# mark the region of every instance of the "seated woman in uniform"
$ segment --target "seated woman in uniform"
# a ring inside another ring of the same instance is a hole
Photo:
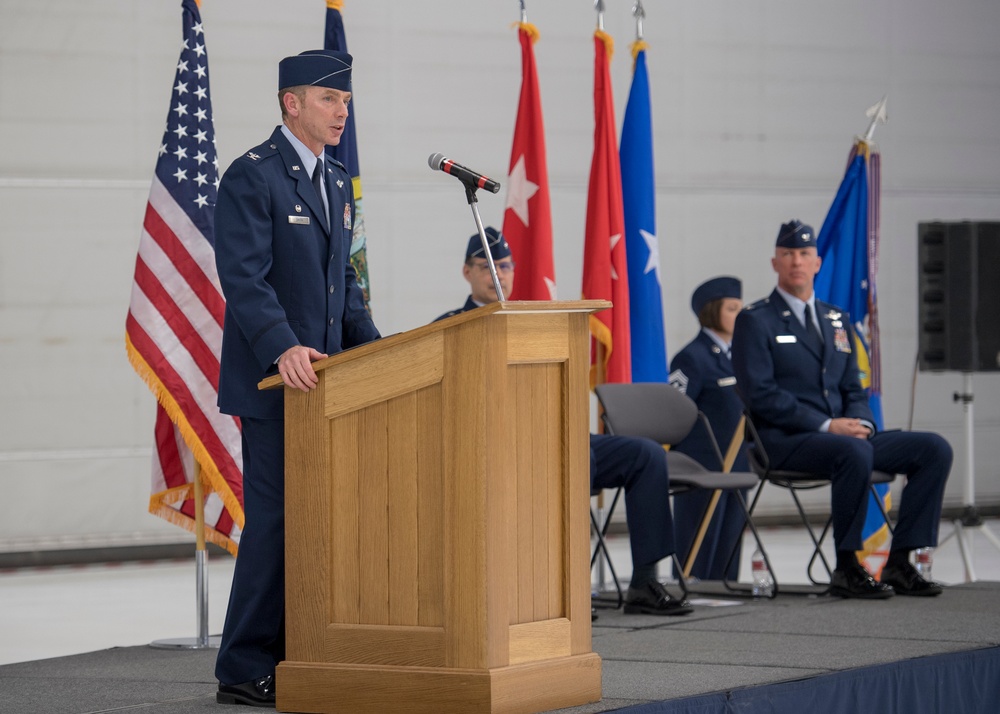
[[[692,293],[691,306],[701,326],[700,333],[671,360],[670,382],[693,400],[708,418],[724,457],[741,416],[743,406],[735,388],[736,382],[731,364],[730,349],[736,316],[742,308],[741,283],[736,277],[722,276],[705,281]],[[734,544],[741,540],[744,516],[733,494],[722,492],[690,574],[702,580],[738,579],[739,547],[727,573],[726,562]],[[677,554],[682,564],[686,563],[706,506],[713,494],[706,491],[698,491],[675,497],[674,512]],[[673,448],[690,456],[710,470],[717,471],[722,469],[703,423],[699,420],[688,436]],[[733,471],[748,471],[747,458],[742,448],[732,467]]]

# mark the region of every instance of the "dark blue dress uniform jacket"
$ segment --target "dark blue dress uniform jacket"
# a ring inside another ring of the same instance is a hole
[[[709,420],[724,458],[741,416],[743,406],[735,387],[735,379],[731,360],[708,335],[702,331],[672,359],[670,381],[694,401]],[[703,425],[699,420],[688,436],[673,448],[690,456],[709,469],[720,471],[722,467]],[[732,471],[746,471],[749,466],[746,456],[741,450]]]
[[[819,350],[812,346],[805,330],[776,289],[770,296],[747,307],[737,317],[733,343],[733,364],[739,388],[753,416],[755,425],[768,447],[772,461],[782,461],[780,436],[806,432],[816,432],[827,419],[840,417],[859,418],[875,424],[866,393],[860,384],[857,360],[854,350],[855,338],[849,315],[835,305],[815,300],[816,310],[824,342]]]
[[[219,405],[223,413],[260,418],[282,418],[283,410],[282,390],[259,391],[256,384],[271,372],[279,355],[299,343],[330,355],[380,336],[364,304],[363,295],[348,257],[352,239],[354,206],[351,178],[342,165],[327,158],[326,177],[332,227],[327,227],[323,206],[296,152],[278,127],[270,139],[237,158],[222,178],[215,215],[216,256],[220,280],[227,300],[221,362]]]

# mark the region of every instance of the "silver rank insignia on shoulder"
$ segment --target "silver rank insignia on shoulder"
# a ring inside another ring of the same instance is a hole
[[[257,160],[261,157],[253,152],[248,152],[247,156],[253,160]]]
[[[288,217],[288,223],[292,224],[303,225],[310,225],[310,217],[306,216],[290,215]]]
[[[336,182],[338,188],[343,188],[344,184],[344,182],[343,181],[338,179]]]

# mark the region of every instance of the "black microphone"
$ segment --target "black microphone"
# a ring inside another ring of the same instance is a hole
[[[442,153],[435,153],[430,156],[428,162],[431,169],[443,171],[476,188],[482,188],[496,194],[500,189],[500,183],[467,168],[448,159]]]

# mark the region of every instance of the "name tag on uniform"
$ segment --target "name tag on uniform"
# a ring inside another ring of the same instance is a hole
[[[304,216],[288,215],[288,223],[292,224],[305,225],[310,225],[310,217]]]
[[[776,342],[780,344],[789,344],[798,342],[796,336],[792,335],[776,335]]]
[[[717,384],[721,387],[725,387],[732,386],[736,384],[736,379],[733,375],[732,377],[721,378],[717,380]]]

